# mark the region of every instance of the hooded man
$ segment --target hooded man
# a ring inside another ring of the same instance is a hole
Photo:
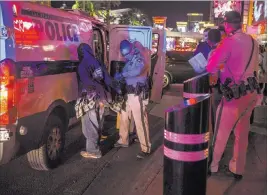
[[[87,101],[92,105],[88,111],[83,115],[81,117],[82,127],[82,131],[86,139],[86,151],[82,151],[81,155],[86,158],[100,158],[102,155],[99,146],[100,136],[101,132],[104,109],[104,105],[111,103],[110,88],[113,88],[116,92],[121,93],[121,91],[115,87],[115,84],[104,67],[99,62],[95,57],[93,53],[92,48],[87,44],[81,43],[77,49],[79,59],[80,63],[78,67],[78,74],[80,82],[80,88],[82,92],[82,96],[87,97]]]

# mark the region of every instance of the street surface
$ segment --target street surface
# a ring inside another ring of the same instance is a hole
[[[118,137],[115,128],[115,116],[109,116],[105,125],[107,130],[112,136],[103,142],[101,147],[104,155],[101,159],[83,159],[79,153],[85,146],[85,140],[81,132],[81,126],[77,125],[67,133],[67,141],[65,149],[65,155],[61,166],[48,172],[42,172],[33,170],[29,167],[25,156],[18,158],[7,164],[0,167],[0,194],[3,195],[162,195],[162,185],[163,157],[162,146],[164,123],[164,110],[168,107],[177,104],[181,101],[182,85],[172,85],[169,90],[165,92],[161,104],[154,106],[150,112],[149,120],[151,137],[153,145],[153,154],[145,160],[137,160],[136,155],[139,151],[139,144],[133,144],[128,148],[117,149],[112,147]],[[266,194],[267,188],[266,184],[267,168],[267,150],[266,107],[257,108],[254,126],[250,135],[246,172],[243,180],[237,183],[230,178],[220,177],[209,177],[207,187],[207,195],[236,195],[240,194],[247,195],[262,195]],[[232,153],[232,147],[233,137],[229,141],[224,159],[221,165],[227,165]]]

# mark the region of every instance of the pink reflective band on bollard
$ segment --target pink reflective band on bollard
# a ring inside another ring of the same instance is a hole
[[[167,131],[168,130],[164,130],[164,138],[169,141],[174,143],[185,144],[199,144],[208,142],[209,138],[209,132],[202,134],[179,134]]]
[[[186,162],[195,162],[203,160],[207,158],[208,156],[208,149],[207,149],[200,151],[190,152],[178,151],[172,150],[164,146],[164,155],[169,158],[174,160]]]
[[[204,95],[208,95],[204,93],[205,94],[197,93],[191,93],[183,92],[183,98],[194,98],[199,97]]]

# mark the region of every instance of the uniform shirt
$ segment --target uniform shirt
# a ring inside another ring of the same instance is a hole
[[[195,51],[194,52],[194,56],[198,54],[198,53],[202,53],[206,60],[207,58],[208,60],[208,56],[211,50],[211,48],[207,42],[202,42],[200,43],[199,43]]]
[[[138,82],[142,83],[146,83],[145,82],[147,78],[147,75],[142,75],[143,72],[147,70],[145,70],[145,65],[144,60],[140,54],[134,54],[134,55],[131,60],[126,61],[126,65],[124,67],[122,71],[122,75],[125,79],[127,84],[135,87]]]
[[[254,77],[254,71],[256,71],[258,67],[258,44],[254,39],[254,49],[251,61],[243,77],[241,78],[242,75],[245,70],[247,63],[248,63],[252,48],[252,44],[251,37],[240,30],[238,30],[234,35],[226,37],[219,45],[215,51],[214,51],[209,60],[206,68],[208,73],[216,73],[219,69],[221,72],[220,77],[222,84],[227,77],[231,78],[235,80],[235,82],[239,84],[239,81],[242,80],[246,81],[246,77]]]

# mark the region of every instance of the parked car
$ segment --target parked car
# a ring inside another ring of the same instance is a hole
[[[191,66],[188,62],[188,61],[192,56],[193,55],[192,52],[185,52],[171,51],[167,51],[166,56],[166,67],[164,76],[163,81],[163,88],[168,88],[169,85],[173,83],[183,83],[183,81],[184,81],[195,76],[196,76],[196,74]]]

